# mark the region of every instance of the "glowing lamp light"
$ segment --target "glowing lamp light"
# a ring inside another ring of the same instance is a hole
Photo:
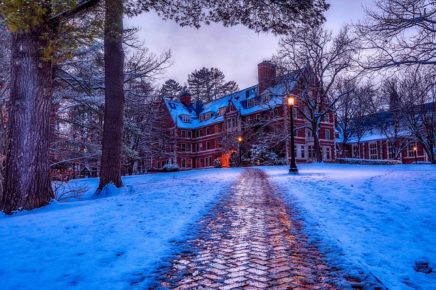
[[[287,102],[289,106],[293,106],[295,105],[295,101],[296,99],[294,95],[289,95],[287,99]]]
[[[415,151],[417,151],[417,146],[414,146],[413,149]]]
[[[243,140],[242,136],[239,136],[237,139],[237,140],[240,144]]]

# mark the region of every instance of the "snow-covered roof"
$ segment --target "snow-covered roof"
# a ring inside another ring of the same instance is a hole
[[[236,109],[242,116],[272,109],[283,105],[284,99],[284,95],[288,92],[294,89],[296,83],[297,73],[287,76],[286,81],[282,81],[268,88],[259,95],[258,92],[258,84],[233,93],[207,103],[203,104],[200,108],[196,110],[196,105],[185,106],[180,100],[176,99],[163,98],[172,118],[177,127],[185,129],[191,129],[203,127],[224,121],[224,117],[218,113],[220,109],[228,106],[232,102]],[[211,118],[204,120],[200,120],[200,115],[211,112]],[[190,122],[182,122],[182,116],[190,116]]]
[[[347,143],[351,144],[353,143],[364,142],[382,140],[392,138],[395,136],[393,132],[382,132],[381,130],[375,129],[371,129],[363,134],[362,139],[361,137],[359,142],[359,140],[356,136],[352,136],[348,139]],[[410,137],[411,133],[407,130],[403,130],[395,134],[398,137]],[[343,142],[343,139],[338,138],[337,141],[339,142]]]

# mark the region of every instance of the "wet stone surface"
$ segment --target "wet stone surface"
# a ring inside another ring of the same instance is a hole
[[[221,201],[206,218],[201,221],[201,229],[196,239],[187,242],[189,250],[181,253],[171,262],[169,267],[161,269],[160,276],[152,288],[189,289],[339,289],[338,285],[344,276],[340,270],[327,264],[316,246],[308,242],[307,237],[302,233],[299,221],[289,215],[289,210],[281,198],[272,189],[265,174],[261,171],[256,169],[247,169],[242,175],[238,183],[228,197]],[[361,289],[365,288],[358,279],[347,286],[353,289]]]

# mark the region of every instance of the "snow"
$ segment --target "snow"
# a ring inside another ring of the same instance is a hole
[[[357,265],[377,276],[389,289],[436,289],[436,165],[396,165],[392,166],[329,164],[306,164],[299,166],[300,173],[296,176],[287,174],[287,167],[264,167],[274,184],[281,189],[287,201],[297,207],[304,218],[308,234],[315,240],[321,239],[322,246],[333,252],[331,259],[344,259],[344,264]],[[434,272],[430,275],[414,271],[415,261],[428,259]]]
[[[109,194],[101,198],[91,198],[98,184],[98,179],[85,179],[70,181],[65,190],[77,189],[85,193],[79,198],[71,198],[64,202],[55,202],[43,208],[10,216],[0,215],[0,269],[1,289],[63,289],[72,287],[76,289],[120,289],[131,288],[130,281],[139,282],[137,288],[144,288],[153,272],[159,263],[175,251],[174,242],[192,234],[193,225],[227,192],[239,175],[239,169],[212,169],[208,170],[124,177],[125,189],[116,191],[109,187]]]

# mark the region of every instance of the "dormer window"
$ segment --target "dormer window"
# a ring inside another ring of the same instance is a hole
[[[219,116],[223,116],[225,114],[226,108],[227,107],[221,107],[219,110],[218,114]]]
[[[254,98],[247,100],[247,108],[251,108],[255,106],[256,104],[256,102]]]
[[[206,112],[208,113],[204,113],[200,115],[200,121],[205,121],[211,118],[212,114],[212,112]]]
[[[170,102],[169,101],[169,105],[172,109],[176,109],[176,105],[174,103]]]
[[[191,116],[189,115],[181,115],[180,117],[182,121],[182,122],[187,123],[191,123]]]

